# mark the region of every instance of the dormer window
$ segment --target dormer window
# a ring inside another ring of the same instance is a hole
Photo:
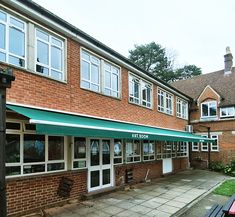
[[[215,118],[217,115],[217,102],[215,101],[208,101],[210,102],[205,102],[201,103],[201,118]]]

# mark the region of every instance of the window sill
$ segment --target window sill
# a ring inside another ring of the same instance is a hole
[[[128,99],[129,104],[141,107],[146,109],[153,110],[153,106],[149,107],[143,106],[143,105],[132,102],[129,100]]]
[[[184,118],[177,116],[176,115],[177,118],[188,121],[188,118]]]
[[[11,68],[15,69],[19,71],[21,71],[33,74],[47,79],[57,82],[64,84],[67,84],[67,77],[65,80],[61,80],[55,79],[51,77],[44,75],[35,71],[29,70],[29,69],[17,66],[16,66],[12,64],[7,63],[0,61],[0,65],[1,65]]]
[[[200,121],[209,121],[218,120],[218,116],[210,116],[206,117],[200,117]]]

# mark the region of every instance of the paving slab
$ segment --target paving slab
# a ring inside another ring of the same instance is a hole
[[[189,170],[151,181],[151,183],[144,183],[132,186],[129,190],[119,190],[93,199],[75,203],[76,204],[68,204],[64,206],[45,210],[46,214],[51,217],[95,217],[93,216],[104,217],[112,216],[115,217],[129,217],[133,216],[135,217],[144,216],[148,217],[153,216],[161,217],[162,216],[166,217],[171,216],[179,216],[180,212],[183,211],[193,203],[204,196],[219,183],[226,179],[226,177],[218,173],[202,170]],[[204,207],[209,209],[211,206]]]

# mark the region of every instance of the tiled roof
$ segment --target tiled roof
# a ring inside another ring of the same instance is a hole
[[[188,95],[194,99],[196,100],[207,85],[210,85],[220,96],[222,100],[220,106],[222,106],[235,105],[235,67],[232,68],[232,73],[228,75],[225,75],[223,70],[218,71],[193,77],[193,78],[190,79],[177,81],[173,83],[171,83],[172,86],[178,89],[182,92]]]

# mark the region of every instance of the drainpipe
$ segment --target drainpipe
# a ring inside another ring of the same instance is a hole
[[[6,181],[5,177],[6,173],[5,164],[5,156],[6,136],[6,89],[11,87],[11,82],[15,80],[15,78],[13,75],[13,71],[11,70],[6,70],[0,69],[0,216],[2,217],[6,217],[7,215],[7,208],[6,187]]]
[[[208,146],[208,169],[210,167],[211,159],[211,144],[209,141]],[[210,133],[211,135],[211,131],[210,127],[207,127],[208,133],[208,137],[210,140],[211,136]]]
[[[192,159],[192,142],[190,142],[188,148],[189,146],[189,159],[188,157],[189,161],[188,163],[189,167],[191,167]],[[191,111],[190,108],[193,102],[192,100],[191,100],[188,105],[188,125],[190,125],[191,119],[190,120],[191,115]]]

